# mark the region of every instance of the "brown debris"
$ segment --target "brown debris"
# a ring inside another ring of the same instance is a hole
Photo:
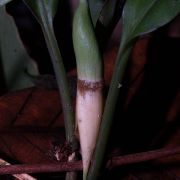
[[[91,82],[83,80],[79,80],[79,78],[77,84],[78,91],[82,94],[84,94],[85,91],[91,91],[93,92],[97,90],[101,90],[103,87],[104,83],[103,81],[95,82]]]
[[[0,168],[0,175],[5,174],[10,174],[29,173],[34,173],[53,172],[61,172],[78,171],[82,170],[82,163],[81,161],[78,161],[74,162],[67,162],[53,163],[33,164],[14,165],[2,166]],[[151,151],[144,152],[121,156],[112,158],[107,162],[107,166],[106,166],[108,169],[111,168],[118,166],[126,165],[131,164],[138,163],[165,157],[174,155],[180,153],[180,147],[175,147],[177,148],[169,149],[162,149]]]

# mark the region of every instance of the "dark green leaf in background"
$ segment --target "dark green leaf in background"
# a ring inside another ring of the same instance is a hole
[[[95,30],[96,32],[97,37],[100,47],[101,51],[103,52],[106,48],[108,41],[110,38],[117,24],[121,17],[124,4],[125,0],[106,0],[102,9],[100,12],[98,20],[96,24]]]
[[[48,21],[52,23],[54,17],[56,13],[57,9],[58,1],[60,0],[24,0],[24,1],[31,9],[33,13],[36,17],[40,23],[41,24],[43,23],[44,19],[48,19]]]
[[[9,2],[13,0],[0,0],[0,6],[2,6],[8,3]]]
[[[106,0],[89,0],[89,5],[91,17],[94,27],[95,27],[98,20],[101,12]]]
[[[36,75],[38,72],[35,62],[29,57],[21,41],[15,24],[13,20],[6,12],[4,7],[1,7],[0,10],[0,65],[1,75],[3,78],[1,77],[1,81],[4,81],[4,85],[6,85],[6,90],[13,90],[22,89],[28,87],[33,86],[33,84],[26,72],[27,71],[32,74]],[[2,87],[2,82],[1,84],[1,89]]]
[[[121,15],[121,11],[124,0],[107,0],[105,4],[104,5],[99,17],[99,21],[101,22],[103,26],[107,27],[113,20],[114,18],[115,20],[118,16],[118,20]]]

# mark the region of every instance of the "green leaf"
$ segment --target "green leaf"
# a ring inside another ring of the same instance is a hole
[[[124,4],[125,0],[106,0],[106,1],[99,15],[98,23],[96,25],[95,29],[98,40],[98,41],[101,51],[103,51],[106,49],[107,43],[108,42],[110,37],[111,37],[113,31],[118,22],[121,17]]]
[[[110,133],[110,129],[112,125],[115,110],[118,98],[122,83],[123,78],[125,74],[125,71],[131,50],[135,41],[135,38],[141,35],[152,31],[167,23],[173,19],[180,11],[180,0],[143,0],[145,1],[139,0],[127,0],[123,12],[123,31],[120,49],[119,50],[112,79],[108,95],[106,101],[106,105],[105,105],[103,117],[96,148],[88,176],[87,180],[96,180],[98,176],[100,168],[102,165],[105,152]]]
[[[89,5],[91,17],[94,27],[95,27],[98,20],[101,12],[106,0],[89,0]]]
[[[121,17],[122,7],[124,3],[124,0],[107,0],[103,7],[99,17],[100,22],[106,27],[111,24],[114,19],[119,19],[120,15]]]
[[[51,24],[56,13],[59,0],[24,0],[25,3],[29,6],[35,16],[36,16],[37,20],[41,23],[39,24],[43,24],[45,18],[49,20],[50,23],[51,21]]]
[[[164,25],[170,21],[176,16],[180,13],[180,0],[144,0],[146,1],[138,0],[127,0],[123,12],[123,35],[122,40],[124,44],[126,40],[127,41],[130,41],[136,37],[143,34],[150,32]]]
[[[33,84],[29,77],[27,75],[26,70],[30,73],[35,75],[38,74],[38,71],[35,63],[28,55],[19,37],[17,29],[13,20],[6,12],[4,7],[1,7],[0,10],[0,60],[1,60],[0,64],[1,74],[3,74],[4,78],[4,83],[6,84],[6,88],[9,90],[16,90],[24,88],[33,86]]]
[[[11,1],[13,0],[0,0],[0,6],[2,6],[10,2]]]

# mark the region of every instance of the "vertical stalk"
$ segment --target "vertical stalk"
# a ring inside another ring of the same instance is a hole
[[[121,47],[118,54],[115,66],[115,71],[114,71],[109,91],[105,106],[104,112],[100,129],[96,147],[93,158],[92,163],[90,167],[87,179],[90,180],[96,180],[98,176],[98,174],[102,165],[107,145],[111,128],[116,105],[119,93],[120,90],[122,85],[122,81],[127,64],[129,56],[132,46],[128,46],[130,47],[126,49],[122,47]]]
[[[96,145],[96,141],[98,133],[102,115],[103,104],[102,87],[103,89],[102,67],[101,56],[96,38],[90,16],[88,4],[86,0],[81,0],[78,8],[75,14],[73,22],[73,40],[75,53],[76,57],[78,77],[77,91],[76,104],[76,119],[78,126],[80,138],[80,142],[82,155],[83,167],[83,179],[86,179],[87,174],[93,153]]]
[[[53,27],[53,23],[50,21],[46,21],[49,19],[45,17],[48,14],[44,14],[46,15],[41,17],[43,22],[42,24],[42,28],[51,58],[55,73],[59,91],[61,98],[62,105],[63,109],[64,119],[65,125],[66,139],[68,143],[68,144],[72,149],[72,154],[68,157],[68,161],[72,161],[76,160],[76,152],[74,152],[77,148],[77,141],[75,137],[75,122],[71,96],[67,78],[62,59],[58,45],[54,32]],[[76,180],[77,178],[77,173],[75,172],[67,172],[66,175],[66,180]]]
[[[55,74],[61,99],[62,106],[63,110],[65,126],[66,134],[66,139],[68,143],[72,148],[73,150],[77,148],[77,142],[74,133],[75,125],[74,118],[74,114],[72,105],[72,101],[70,91],[66,74],[63,64],[62,59],[57,42],[57,41],[54,34],[53,27],[52,23],[46,20],[48,18],[43,18],[44,17],[43,15],[42,19],[43,22],[41,26],[43,31],[46,42],[51,58]]]
[[[61,55],[58,46],[54,33],[53,28],[50,24],[43,23],[42,29],[45,37],[46,42],[52,61],[56,77],[57,82],[62,104],[64,117],[65,126],[66,138],[68,144],[72,149],[72,154],[68,157],[68,161],[72,161],[76,160],[76,153],[74,152],[77,148],[77,142],[74,131],[75,131],[75,125],[74,114],[72,104],[71,96],[67,78],[63,64]],[[73,180],[77,179],[77,173],[75,172],[67,172],[66,176],[66,180]]]
[[[57,82],[63,110],[64,118],[65,125],[66,139],[68,146],[70,146],[72,150],[72,154],[70,155],[68,161],[72,161],[76,159],[76,154],[75,150],[77,150],[77,141],[75,137],[75,122],[70,91],[67,78],[62,59],[56,38],[54,33],[53,24],[53,19],[57,10],[58,0],[47,1],[43,0],[34,1],[32,0],[24,0],[25,2],[30,8],[33,12],[40,24],[45,38],[46,44],[48,48],[56,77]],[[76,178],[75,172],[68,172],[66,176],[66,180],[75,180]]]

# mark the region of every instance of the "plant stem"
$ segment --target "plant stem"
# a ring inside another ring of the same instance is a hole
[[[55,73],[59,91],[61,99],[61,101],[63,109],[64,119],[65,125],[66,139],[68,143],[68,145],[72,148],[72,152],[75,153],[74,156],[76,156],[76,154],[74,151],[77,149],[77,141],[74,133],[75,129],[75,122],[73,109],[72,104],[71,96],[69,86],[64,67],[62,61],[62,59],[58,46],[54,33],[53,29],[49,25],[45,27],[42,27],[43,31],[49,51],[52,61]],[[78,173],[74,172],[67,172],[66,176],[66,180],[75,180],[77,175],[76,174]]]
[[[126,49],[122,47],[120,49],[117,58],[115,66],[115,71],[114,71],[109,91],[105,107],[101,125],[100,128],[99,134],[96,147],[94,154],[93,160],[89,170],[88,178],[86,179],[90,180],[94,180],[97,179],[99,171],[103,162],[103,160],[105,153],[106,148],[112,124],[116,105],[118,98],[119,93],[122,85],[122,81],[127,64],[129,56],[132,46],[128,46],[128,48]]]
[[[49,51],[52,61],[56,77],[58,87],[61,98],[62,105],[64,117],[65,126],[66,138],[68,144],[72,149],[72,154],[68,157],[68,161],[72,161],[76,159],[77,157],[75,150],[77,150],[77,140],[75,136],[75,122],[73,109],[72,105],[72,101],[71,97],[70,90],[66,74],[64,67],[62,58],[54,32],[52,19],[47,17],[46,18],[46,14],[44,14],[45,16],[42,16],[42,28]],[[77,173],[75,172],[67,172],[66,175],[66,180],[76,180],[77,178]],[[42,6],[42,9],[46,7]]]
[[[74,115],[72,104],[72,101],[70,91],[66,74],[63,64],[62,58],[58,47],[57,41],[54,34],[53,27],[52,23],[47,20],[47,19],[42,17],[42,20],[43,22],[41,26],[43,31],[46,42],[51,58],[55,73],[59,91],[61,99],[61,101],[63,109],[65,126],[66,134],[66,139],[68,143],[72,148],[73,150],[77,148],[77,142],[74,133],[75,126]]]
[[[73,41],[76,58],[78,79],[88,81],[95,82],[102,81],[102,58],[99,49],[95,34],[91,20],[89,12],[89,8],[87,3],[85,1],[81,2],[80,2],[79,6],[76,11],[73,22]]]
[[[75,171],[70,171],[72,172],[67,172],[66,175],[65,180],[76,180],[77,178],[77,172]],[[73,152],[68,158],[68,162],[76,162],[78,160],[76,156],[76,152]]]
[[[76,106],[76,119],[78,126],[82,156],[83,166],[83,180],[86,180],[87,175],[89,167],[96,144],[97,136],[99,131],[99,127],[101,122],[103,105],[103,95],[102,93],[103,83],[101,53],[100,53],[98,45],[94,31],[90,16],[88,4],[86,0],[81,0],[75,14],[73,22],[73,41],[76,58],[77,65],[78,81],[77,87]]]

